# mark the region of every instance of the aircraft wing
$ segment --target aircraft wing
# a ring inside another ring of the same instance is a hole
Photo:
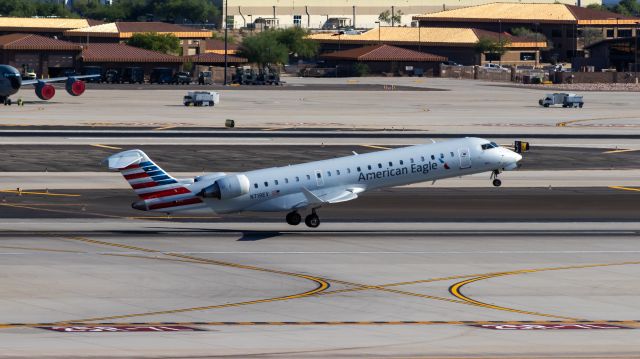
[[[22,81],[22,85],[25,85],[36,84],[40,82],[48,83],[51,82],[58,82],[65,81],[69,78],[79,79],[88,78],[94,78],[99,77],[102,75],[95,74],[93,75],[79,75],[77,76],[59,77],[45,79],[25,80]]]
[[[358,198],[358,193],[364,192],[364,189],[359,187],[355,187],[353,188],[338,188],[330,189],[325,191],[321,190],[317,190],[316,193],[312,192],[306,188],[302,188],[302,192],[306,198],[306,202],[310,205],[318,204],[330,204],[344,202],[352,200]]]

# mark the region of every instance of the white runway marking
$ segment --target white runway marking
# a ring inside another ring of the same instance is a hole
[[[593,251],[567,250],[565,251],[172,251],[158,252],[158,254],[185,254],[189,255],[194,254],[267,254],[271,255],[276,254],[292,254],[296,255],[317,254],[432,254],[436,255],[441,254],[457,254],[464,255],[477,254],[481,255],[486,254],[626,254],[635,254],[640,253],[640,250],[609,250]],[[140,252],[134,251],[109,251],[105,252],[88,252],[66,253],[57,253],[60,254],[87,254],[110,255],[114,254],[123,255],[140,254]],[[22,255],[35,254],[39,251],[35,249],[31,252],[0,252],[0,255]]]

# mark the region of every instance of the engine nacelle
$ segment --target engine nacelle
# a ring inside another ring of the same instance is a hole
[[[215,181],[213,184],[206,187],[199,192],[198,195],[207,198],[216,198],[222,200],[230,199],[244,195],[248,193],[250,188],[250,183],[248,178],[244,175],[229,175]]]
[[[55,93],[55,88],[50,84],[42,82],[38,82],[35,87],[35,92],[38,97],[43,100],[49,100],[54,97]]]
[[[65,84],[65,88],[68,94],[74,96],[79,96],[83,94],[85,92],[86,86],[85,82],[71,77],[67,79]]]

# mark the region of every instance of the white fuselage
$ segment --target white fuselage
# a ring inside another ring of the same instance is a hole
[[[205,198],[200,208],[206,206],[217,213],[230,213],[242,211],[287,211],[312,206],[304,192],[307,190],[320,197],[347,190],[357,193],[384,187],[396,186],[461,176],[480,172],[510,170],[517,168],[517,162],[523,157],[503,147],[484,148],[490,141],[478,138],[463,138],[436,143],[413,146],[286,166],[250,171],[242,173],[249,181],[249,193],[228,199]],[[202,177],[188,186],[189,190],[195,194],[227,174],[217,173]]]

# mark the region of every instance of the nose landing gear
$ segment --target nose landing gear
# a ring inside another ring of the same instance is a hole
[[[500,173],[500,170],[494,170],[491,175],[490,179],[494,179],[493,180],[492,182],[493,186],[497,187],[501,186],[501,180],[497,178]]]

